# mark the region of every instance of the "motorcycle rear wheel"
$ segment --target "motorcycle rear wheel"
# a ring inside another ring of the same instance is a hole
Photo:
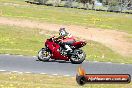
[[[85,52],[83,50],[79,49],[75,50],[73,55],[71,57],[70,61],[74,64],[80,64],[85,60],[86,56]]]
[[[38,59],[41,61],[49,61],[49,60],[51,56],[50,51],[45,48],[42,48],[38,53]]]

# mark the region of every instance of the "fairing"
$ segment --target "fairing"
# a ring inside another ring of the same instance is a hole
[[[60,51],[59,48],[60,50],[60,45],[56,43],[52,40],[52,38],[48,39],[47,40],[45,43],[45,45],[51,52],[52,56],[51,57],[52,59],[63,60],[68,60],[71,58],[68,56],[61,55]],[[70,46],[74,46],[74,49],[77,49],[82,47],[87,44],[83,41],[78,41],[80,42],[75,42]]]
[[[72,44],[73,48],[76,49],[80,48],[86,45],[86,42],[84,41],[78,41],[80,42],[76,42]]]

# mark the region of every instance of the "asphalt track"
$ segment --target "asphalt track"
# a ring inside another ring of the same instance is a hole
[[[75,76],[77,71],[77,69],[79,65],[77,64],[71,64],[70,62],[60,61],[56,61],[52,60],[48,62],[44,62],[40,61],[37,60],[37,57],[14,55],[2,55],[1,53],[0,58],[0,71],[18,72],[32,73],[49,74],[56,75],[60,75]],[[121,64],[101,62],[88,62],[84,61],[82,65],[84,69],[85,69],[87,73],[92,74],[130,74],[132,77],[132,64]]]

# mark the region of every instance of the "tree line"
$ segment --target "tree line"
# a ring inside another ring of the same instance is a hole
[[[51,4],[54,6],[60,6],[60,4],[62,1],[66,1],[65,5],[63,6],[67,7],[71,7],[69,8],[73,7],[73,8],[75,7],[71,4],[76,2],[77,3],[82,3],[85,9],[95,9],[95,3],[98,2],[102,3],[102,6],[106,7],[105,6],[109,7],[108,10],[116,10],[116,9],[121,12],[125,9],[129,9],[127,10],[132,9],[132,0],[50,0],[50,1],[54,2]],[[33,1],[38,3],[39,4],[46,4],[49,0],[33,0]],[[90,4],[92,6],[93,7],[89,8]],[[32,0],[28,0],[30,1]]]

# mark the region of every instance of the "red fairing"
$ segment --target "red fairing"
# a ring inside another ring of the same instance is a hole
[[[78,41],[80,42],[76,42],[71,45],[75,47],[75,49],[76,49],[80,48],[86,45],[86,42],[84,41]]]
[[[51,52],[52,56],[51,57],[52,59],[61,60],[69,60],[70,58],[70,57],[62,55],[61,54],[59,48],[60,50],[60,45],[53,40],[56,38],[53,37],[49,39],[47,39],[46,43],[45,41],[45,45]],[[83,47],[85,44],[86,46],[86,42],[82,41],[78,41],[80,42],[76,42],[71,45],[75,47],[75,49]],[[74,38],[70,38],[64,41],[69,41],[67,40],[71,41],[72,40],[73,42]],[[63,40],[62,39],[62,41],[63,41]]]
[[[75,41],[74,37],[69,37],[71,38],[67,38],[63,39],[63,42]]]
[[[45,44],[49,49],[50,50],[52,54],[51,58],[56,59],[57,59],[60,60],[58,59],[65,60],[69,60],[69,57],[61,55],[60,50],[59,52],[60,45],[52,41],[48,40],[47,40]]]

